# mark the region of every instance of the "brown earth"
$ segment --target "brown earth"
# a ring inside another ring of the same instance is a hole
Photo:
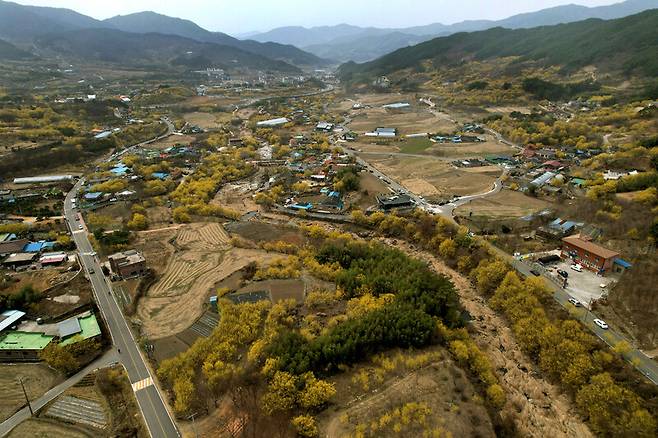
[[[26,403],[19,379],[22,379],[27,393],[31,401],[42,396],[50,389],[60,383],[64,379],[61,375],[45,365],[36,363],[38,364],[0,364],[0,386],[2,389],[2,395],[0,398],[0,421],[4,421],[25,405]]]
[[[543,379],[536,367],[527,356],[523,353],[506,321],[487,305],[485,300],[476,292],[470,281],[465,278],[428,252],[414,250],[408,244],[386,240],[387,245],[396,246],[415,258],[426,260],[435,271],[449,277],[454,283],[459,294],[461,303],[472,316],[475,330],[474,339],[500,372],[501,383],[507,395],[507,403],[502,411],[503,417],[508,416],[514,419],[521,436],[534,437],[593,437],[592,433],[575,411],[572,401],[556,386]]]
[[[151,287],[140,301],[137,312],[142,324],[143,333],[150,339],[159,339],[184,330],[200,317],[208,294],[216,283],[253,261],[264,262],[274,259],[275,255],[268,254],[264,251],[236,248],[231,249],[228,236],[222,227],[216,223],[188,225],[178,230],[174,244],[176,249],[172,256],[163,262],[159,280]]]
[[[75,426],[48,419],[36,418],[31,418],[17,425],[8,436],[8,438],[24,438],[28,437],[33,438],[98,438],[98,434]]]
[[[500,168],[493,166],[471,169],[456,168],[450,164],[443,161],[416,157],[364,158],[384,174],[391,177],[416,194],[428,197],[450,197],[454,195],[468,195],[486,192],[490,189],[501,172]]]
[[[465,205],[459,207],[455,210],[455,214],[461,216],[468,216],[472,213],[475,216],[483,216],[499,218],[518,218],[551,207],[552,204],[544,200],[524,195],[520,192],[505,189],[498,193],[481,199],[477,199]]]

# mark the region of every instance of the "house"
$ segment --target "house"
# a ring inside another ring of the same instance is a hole
[[[583,267],[600,274],[604,274],[612,269],[615,261],[620,255],[619,253],[600,246],[592,242],[587,238],[579,235],[563,238],[562,258],[571,258],[575,263],[581,264]]]
[[[166,180],[169,176],[169,173],[161,172],[155,172],[151,174],[152,177],[158,179],[162,181]]]
[[[64,263],[68,261],[68,257],[66,253],[62,252],[52,252],[50,253],[44,253],[39,259],[39,263],[42,265],[56,265]]]
[[[334,128],[334,124],[328,122],[320,121],[316,126],[316,131],[331,132]]]
[[[385,196],[381,195],[376,197],[380,208],[387,211],[393,209],[400,208],[404,208],[413,207],[414,203],[410,196],[406,195]]]
[[[16,240],[11,240],[0,242],[0,257],[11,254],[16,253],[22,252],[24,247],[29,243],[29,239],[20,239]]]
[[[550,160],[543,163],[542,164],[543,167],[555,170],[564,167],[564,166],[560,161],[554,160]]]
[[[74,344],[79,342],[96,338],[101,336],[101,330],[95,315],[91,312],[86,312],[58,323],[58,327],[60,340],[59,345],[64,346]]]
[[[587,181],[581,178],[572,178],[569,183],[575,187],[579,188],[583,188],[585,186],[586,182]]]
[[[283,125],[289,123],[290,121],[288,118],[282,117],[281,118],[277,118],[263,121],[257,122],[257,127],[273,127]]]
[[[54,248],[56,242],[48,242],[43,240],[36,242],[31,242],[23,248],[23,252],[32,253],[39,253],[45,250]]]
[[[88,201],[96,201],[100,200],[103,196],[103,193],[101,192],[89,192],[91,193],[87,193],[84,195],[84,199]]]
[[[35,362],[40,360],[40,354],[50,343],[54,338],[54,336],[49,336],[42,333],[36,333],[16,331],[10,331],[0,336],[0,361],[5,362]]]
[[[557,218],[553,221],[548,224],[549,225],[538,227],[537,234],[543,237],[550,239],[561,239],[574,233],[578,227],[582,227],[584,225],[582,223],[578,223]]]
[[[15,268],[19,266],[26,266],[31,264],[35,262],[38,257],[38,253],[16,253],[8,256],[1,264]]]
[[[145,259],[137,250],[130,250],[123,252],[114,254],[108,257],[111,269],[114,274],[124,279],[135,277],[142,275],[147,271]]]

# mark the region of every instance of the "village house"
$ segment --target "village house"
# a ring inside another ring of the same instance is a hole
[[[140,253],[135,250],[131,250],[114,254],[108,257],[109,262],[112,273],[124,279],[136,277],[145,274],[147,270],[145,259]]]

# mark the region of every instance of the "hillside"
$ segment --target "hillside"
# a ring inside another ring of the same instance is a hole
[[[133,14],[113,17],[104,21],[108,26],[125,32],[142,33],[157,33],[169,35],[175,35],[203,42],[219,44],[233,47],[272,59],[279,60],[298,65],[328,65],[325,60],[292,46],[275,43],[262,44],[256,41],[242,41],[220,32],[210,32],[191,21],[167,16],[151,12],[141,12]]]
[[[528,28],[582,21],[590,18],[611,19],[620,18],[658,7],[658,0],[628,0],[614,5],[595,7],[588,7],[576,5],[565,5],[517,15],[497,21],[485,20],[470,20],[448,25],[439,23],[406,28],[391,29],[353,26],[344,24],[336,26],[326,26],[309,28],[299,27],[284,27],[251,36],[255,40],[276,42],[295,45],[318,56],[346,62],[351,61],[359,62],[370,61],[400,48],[442,36],[447,36],[461,32],[473,32],[499,27],[514,29]]]
[[[22,60],[31,59],[35,57],[33,55],[16,47],[9,43],[2,40],[0,40],[0,60]]]
[[[340,75],[345,79],[360,79],[367,80],[380,75],[387,75],[397,71],[418,66],[424,61],[431,61],[437,66],[460,62],[466,59],[483,60],[502,57],[517,56],[524,60],[539,61],[547,65],[557,65],[574,68],[593,64],[605,69],[650,76],[658,76],[658,60],[655,56],[658,51],[658,10],[652,10],[628,17],[607,21],[592,19],[581,22],[527,29],[510,30],[498,28],[472,33],[461,33],[428,41],[412,47],[398,50],[377,60],[363,64],[348,63],[340,67]]]
[[[86,29],[77,31],[54,34],[38,38],[35,42],[36,47],[45,54],[126,65],[181,65],[190,68],[216,67],[231,70],[243,68],[278,71],[295,73],[300,72],[297,68],[283,62],[273,60],[229,46],[201,42],[173,35],[129,33],[111,29]]]

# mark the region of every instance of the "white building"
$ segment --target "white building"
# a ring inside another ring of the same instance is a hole
[[[290,122],[290,120],[284,117],[280,118],[278,118],[257,122],[257,126],[260,127],[271,127],[283,125]]]

